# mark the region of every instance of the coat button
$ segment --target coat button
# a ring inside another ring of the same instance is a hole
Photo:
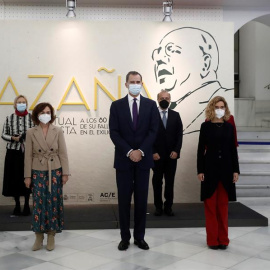
[[[53,161],[53,159],[50,160]]]
[[[53,148],[49,149],[52,151],[53,151]]]
[[[221,156],[218,157],[221,158]]]
[[[41,152],[41,149],[39,149],[39,152]]]

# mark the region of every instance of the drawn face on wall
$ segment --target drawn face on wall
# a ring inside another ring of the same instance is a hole
[[[218,66],[218,49],[214,39],[210,34],[202,30],[195,28],[185,27],[187,28],[180,28],[172,31],[165,35],[161,41],[158,48],[155,49],[152,54],[152,58],[155,64],[154,70],[157,83],[160,85],[160,88],[170,91],[176,88],[184,88],[188,91],[192,91],[194,87],[198,87],[207,81],[216,79],[216,73]]]

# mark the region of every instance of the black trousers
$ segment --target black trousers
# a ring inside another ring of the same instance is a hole
[[[150,169],[142,170],[135,164],[131,170],[116,170],[116,179],[118,191],[118,203],[119,215],[121,239],[127,241],[129,241],[131,237],[130,228],[130,211],[132,195],[134,192],[134,230],[133,235],[136,240],[140,240],[144,239],[146,223],[146,219],[147,203],[148,193],[149,179]]]
[[[153,169],[153,176],[152,180],[154,195],[154,203],[156,208],[161,209],[163,208],[162,192],[163,178],[165,179],[164,197],[165,199],[164,205],[164,209],[166,209],[171,208],[173,204],[174,190],[174,182],[175,174],[177,166],[177,159],[172,159],[168,158],[166,159],[161,159],[157,161],[155,161],[155,166]]]

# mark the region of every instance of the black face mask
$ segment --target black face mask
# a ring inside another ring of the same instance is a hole
[[[159,102],[160,107],[163,109],[167,109],[169,105],[169,102],[167,100],[163,100]]]

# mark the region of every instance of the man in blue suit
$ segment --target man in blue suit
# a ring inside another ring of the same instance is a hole
[[[109,126],[111,139],[115,146],[115,152],[114,167],[116,170],[116,179],[118,191],[118,200],[121,240],[118,246],[119,250],[127,250],[130,243],[131,234],[130,231],[130,210],[132,194],[134,193],[134,244],[140,248],[146,250],[150,248],[144,239],[146,222],[147,201],[150,169],[154,165],[152,153],[152,149],[156,136],[158,130],[159,118],[157,107],[155,102],[140,95],[142,87],[142,77],[137,71],[132,71],[127,74],[125,86],[127,87],[129,92],[127,96],[112,103],[110,110]]]

